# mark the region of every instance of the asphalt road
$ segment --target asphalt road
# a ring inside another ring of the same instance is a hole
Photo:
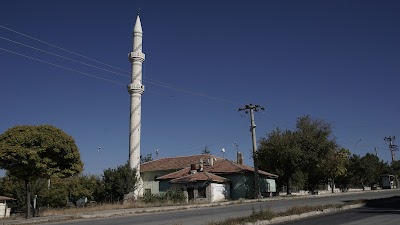
[[[308,218],[302,220],[283,223],[280,225],[318,225],[322,224],[327,225],[335,225],[339,224],[344,225],[377,225],[375,224],[384,225],[400,225],[400,196],[392,198],[383,200],[369,201],[366,206],[362,208],[344,211],[339,213],[331,214],[315,217]]]
[[[305,198],[290,198],[279,200],[270,199],[271,201],[247,203],[232,205],[204,208],[176,211],[140,214],[129,216],[108,218],[72,221],[57,223],[53,223],[51,224],[64,225],[88,225],[92,224],[101,225],[106,225],[110,224],[119,225],[129,225],[133,224],[150,225],[184,225],[188,224],[193,225],[203,225],[211,221],[219,221],[227,218],[247,216],[251,214],[255,210],[265,209],[269,208],[275,212],[284,211],[290,207],[296,205],[315,205],[338,204],[358,199],[369,199],[386,198],[396,196],[400,196],[400,190],[389,190],[385,191],[360,192],[348,194],[336,194]],[[321,221],[315,224],[323,224]],[[342,222],[338,223],[332,223],[335,224],[342,224]]]

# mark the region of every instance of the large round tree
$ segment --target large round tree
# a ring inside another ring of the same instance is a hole
[[[27,218],[30,218],[30,182],[40,178],[50,178],[51,176],[64,177],[68,177],[81,172],[83,168],[83,164],[81,161],[79,151],[73,138],[61,130],[53,126],[47,125],[40,125],[38,126],[18,126],[10,128],[0,136],[0,168],[8,171],[12,175],[20,179],[25,182],[27,198]]]

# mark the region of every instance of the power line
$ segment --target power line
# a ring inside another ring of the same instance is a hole
[[[7,27],[0,25],[0,29],[1,28],[11,31],[20,35],[31,39],[47,45],[58,49],[69,53],[75,55],[79,56],[86,59],[108,66],[112,68],[127,72],[129,72],[130,71],[120,69],[120,68],[110,65],[105,63],[88,57],[74,52],[58,46],[41,40],[28,35],[17,31]]]
[[[159,86],[171,89],[177,91],[206,98],[217,101],[219,101],[238,105],[242,104],[240,103],[229,100],[215,97],[197,92],[192,91],[176,87],[172,85],[149,78],[144,78],[144,80],[149,79],[151,81],[145,81],[148,83]],[[39,42],[47,45],[61,50],[81,57],[90,60],[94,62],[99,63],[124,72],[130,73],[131,72],[111,65],[100,61],[83,55],[66,49],[39,39],[33,37],[4,26],[0,25],[0,28],[2,28],[13,32],[23,36]],[[9,41],[40,51],[53,55],[82,64],[88,66],[99,69],[116,74],[128,77],[130,76],[118,73],[89,64],[80,62],[66,57],[37,48],[4,38],[3,39]]]
[[[94,68],[108,72],[126,77],[128,77],[129,79],[130,76],[123,74],[119,73],[109,70],[99,67],[89,64],[73,59],[57,54],[43,50],[39,48],[34,47],[26,44],[22,43],[6,38],[0,36],[0,39],[2,39],[16,44],[42,52],[48,54],[59,57],[60,58],[68,60],[73,62],[80,63],[80,64]]]
[[[171,85],[163,84],[161,83],[163,82],[157,82],[145,81],[148,83],[159,86],[175,90],[176,91],[177,91],[190,94],[195,95],[206,98],[218,101],[235,104],[239,105],[240,103],[229,100],[224,99],[215,97],[208,95],[200,93],[187,90],[179,88],[177,88]],[[146,78],[145,79],[146,81]]]
[[[50,65],[67,70],[82,74],[88,76],[98,79],[99,79],[113,83],[126,86],[127,85],[116,81],[104,78],[94,75],[84,72],[66,67],[56,64],[42,60],[29,56],[12,51],[7,49],[1,48],[0,49],[1,50],[17,55],[27,58],[43,63]]]
[[[102,68],[89,64],[76,60],[56,54],[28,45],[2,37],[0,37],[0,39],[1,39],[15,43],[32,49],[62,58],[71,61],[87,66],[105,71],[127,77],[131,77],[130,76],[119,73]],[[89,74],[84,72],[73,69],[56,64],[48,62],[49,61],[42,60],[29,56],[9,50],[5,49],[0,49],[2,50],[11,53],[34,60],[54,66],[61,68],[79,73],[100,79],[107,81],[124,85],[126,85],[109,79],[108,79]],[[146,90],[149,92],[170,97],[176,97],[165,93],[150,90]],[[165,87],[172,89],[174,87],[172,86],[162,85],[155,82],[151,82],[147,81],[147,83],[160,86]],[[183,89],[181,89],[181,91],[185,91],[185,92],[190,93],[190,91],[186,91]],[[178,88],[175,88],[175,90],[179,90]]]

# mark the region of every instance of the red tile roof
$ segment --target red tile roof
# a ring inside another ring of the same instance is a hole
[[[206,163],[209,156],[213,157],[212,155],[198,155],[196,156],[189,156],[185,157],[169,158],[157,160],[142,164],[141,169],[142,172],[150,171],[169,170],[174,169],[179,171],[168,174],[158,178],[159,180],[166,179],[173,179],[178,178],[184,176],[189,173],[190,169],[190,164],[199,164],[200,158],[202,158],[198,156],[207,156],[205,160],[203,157],[204,166],[203,167],[203,171],[215,174],[227,174],[245,172],[253,172],[254,174],[254,169],[252,167],[245,165],[241,165],[235,162],[217,157],[214,157],[214,163],[212,167]],[[259,175],[265,176],[273,178],[277,178],[278,176],[258,169]],[[179,168],[177,160],[181,164],[182,168]],[[147,170],[143,171],[144,165]],[[183,162],[187,162],[185,166]],[[149,170],[150,167],[153,170]],[[198,159],[198,161],[195,160]]]
[[[201,158],[202,160],[203,158],[203,162],[207,162],[208,158],[212,157],[218,161],[224,159],[208,154],[200,154],[202,155],[184,156],[165,158],[163,158],[144,163],[140,165],[140,171],[143,172],[155,171],[170,170],[179,170],[188,167],[192,164],[199,164]]]
[[[191,169],[190,167],[186,167],[186,168],[180,170],[157,178],[157,180],[172,179],[178,178],[181,177],[188,175]]]
[[[174,183],[191,183],[201,181],[207,181],[220,183],[224,183],[230,181],[227,179],[211,173],[205,172],[197,172],[194,174],[188,174],[185,176],[174,179],[169,182]]]
[[[221,161],[216,161],[213,166],[206,166],[204,167],[204,171],[205,171],[217,174],[235,173],[244,172],[254,172],[254,168],[246,165],[242,165],[235,162],[233,162],[229,160],[223,160]],[[263,175],[269,177],[276,178],[279,176],[260,170],[258,170],[259,175]]]

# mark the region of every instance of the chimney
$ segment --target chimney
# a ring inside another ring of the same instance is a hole
[[[243,165],[243,157],[242,153],[239,152],[238,155],[238,164]]]
[[[196,174],[197,170],[196,168],[196,164],[191,164],[190,174]]]
[[[201,157],[199,164],[199,170],[197,171],[202,172],[203,170],[203,160]]]
[[[209,157],[208,159],[209,161],[209,165],[212,166],[214,165],[214,158],[213,157]]]

